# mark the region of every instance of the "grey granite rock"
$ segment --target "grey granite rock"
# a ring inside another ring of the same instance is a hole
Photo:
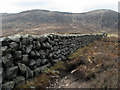
[[[22,51],[16,51],[13,56],[14,56],[14,57],[16,60],[22,58]]]
[[[22,76],[17,76],[17,77],[12,80],[16,83],[16,84],[25,82],[25,78]]]
[[[7,80],[11,80],[17,76],[18,67],[16,66],[12,67],[10,67],[6,69],[5,73]]]
[[[32,51],[33,45],[32,44],[28,44],[30,45],[26,46],[26,52],[29,53]]]
[[[18,66],[20,71],[22,75],[26,72],[26,68],[25,64],[19,63],[18,62]]]
[[[32,76],[34,75],[32,69],[31,71],[29,67],[26,67],[26,79],[34,77]]]
[[[19,45],[15,42],[11,42],[9,45],[9,47],[13,50],[11,51],[16,51],[19,47]]]
[[[2,88],[5,89],[3,88],[7,89],[11,89],[14,88],[15,83],[13,82],[15,81],[9,81],[7,82],[2,84]]]
[[[9,67],[13,65],[13,58],[11,54],[8,54],[4,56],[3,55],[2,60],[3,64],[5,67]]]
[[[28,55],[23,55],[22,60],[23,63],[27,63],[28,61]]]

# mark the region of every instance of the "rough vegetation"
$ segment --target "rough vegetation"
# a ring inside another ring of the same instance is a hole
[[[104,38],[100,41],[95,42],[90,45],[89,46],[79,50],[76,52],[70,55],[69,59],[73,61],[70,62],[70,65],[74,65],[77,67],[74,70],[73,74],[74,74],[80,77],[81,75],[81,78],[87,80],[89,82],[88,87],[93,88],[117,88],[118,86],[118,39],[114,37],[110,37],[108,38]]]
[[[27,88],[33,86],[32,88],[42,88],[42,89],[47,87],[48,88],[118,88],[118,49],[118,39],[114,37],[107,37],[109,38],[104,38],[100,41],[96,41],[93,43],[70,54],[66,61],[63,62],[61,61],[57,63],[52,67],[46,70],[45,71],[42,75],[40,75],[33,80],[25,84],[22,88]]]

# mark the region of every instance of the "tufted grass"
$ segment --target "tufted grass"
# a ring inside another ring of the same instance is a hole
[[[70,59],[69,65],[70,67],[75,65],[75,69],[72,71],[74,71],[73,75],[77,75],[78,76],[83,78],[81,79],[87,80],[89,88],[117,88],[118,86],[118,54],[118,39],[115,37],[105,37],[107,38],[103,38],[101,41],[97,41],[91,44],[90,45],[78,50],[75,52],[71,54],[70,54],[68,58]]]

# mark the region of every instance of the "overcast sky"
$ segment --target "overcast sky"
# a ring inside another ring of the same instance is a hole
[[[54,11],[70,12],[76,13],[80,13],[89,11],[99,9],[109,9],[113,10],[118,11],[118,1],[120,0],[1,0],[0,3],[0,13],[16,13],[27,10],[36,9],[42,9]]]

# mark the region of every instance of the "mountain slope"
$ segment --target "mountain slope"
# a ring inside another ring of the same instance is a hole
[[[29,33],[36,34],[49,33],[53,32],[64,33],[73,33],[77,32],[82,33],[92,33],[97,32],[106,31],[110,33],[116,33],[117,31],[118,17],[118,13],[116,12],[115,11],[102,9],[103,10],[97,10],[84,13],[77,13],[59,12],[55,11],[41,10],[34,10],[24,11],[19,13],[11,14],[6,13],[2,14],[3,32],[3,36],[20,33],[23,34]]]

